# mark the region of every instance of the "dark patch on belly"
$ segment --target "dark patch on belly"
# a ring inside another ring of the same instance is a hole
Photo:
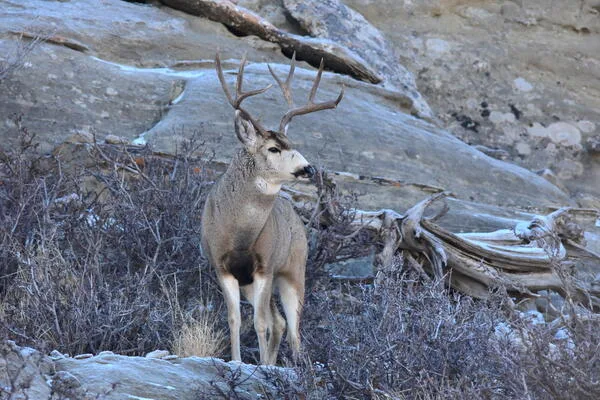
[[[240,286],[244,286],[253,283],[254,278],[253,278],[255,271],[263,269],[260,256],[248,250],[234,250],[227,253],[222,259],[225,270],[233,275],[237,279]]]

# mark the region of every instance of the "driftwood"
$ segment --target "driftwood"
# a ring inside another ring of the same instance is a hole
[[[412,207],[404,215],[392,210],[367,211],[359,210],[340,210],[332,195],[335,184],[325,176],[319,183],[319,205],[322,224],[333,224],[342,217],[349,220],[353,230],[366,229],[376,234],[383,244],[377,256],[377,262],[383,267],[390,266],[398,252],[402,252],[407,265],[427,279],[429,275],[438,280],[443,280],[455,289],[477,298],[489,298],[492,289],[502,287],[512,293],[536,297],[539,290],[555,290],[570,299],[594,309],[600,308],[600,290],[589,282],[578,281],[572,272],[570,259],[589,258],[600,261],[600,255],[587,250],[579,243],[583,237],[583,231],[572,219],[579,210],[568,208],[562,208],[544,216],[537,216],[531,221],[516,224],[513,229],[504,229],[491,232],[460,233],[456,234],[448,231],[434,222],[448,210],[446,205],[438,215],[426,219],[423,214],[430,205],[449,196],[449,192],[436,193]],[[292,199],[298,200],[303,196],[299,193],[290,193]]]
[[[305,61],[313,66],[318,67],[323,58],[325,68],[339,73],[349,75],[357,79],[373,83],[380,83],[382,78],[365,60],[351,50],[332,41],[321,39],[315,39],[291,34],[279,29],[266,20],[252,12],[227,0],[161,0],[162,3],[172,8],[180,10],[192,15],[204,17],[223,24],[235,33],[247,35],[254,35],[266,41],[278,44],[284,53],[290,56],[295,50],[297,59]]]

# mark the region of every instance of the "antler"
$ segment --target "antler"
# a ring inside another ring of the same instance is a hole
[[[246,61],[246,54],[244,54],[239,67],[236,84],[236,96],[233,98],[225,81],[219,55],[217,52],[215,60],[217,74],[222,86],[224,92],[229,102],[233,108],[242,112],[244,117],[250,121],[261,134],[265,133],[266,131],[259,122],[252,118],[248,111],[241,107],[241,103],[247,98],[259,94],[263,93],[269,89],[272,85],[271,84],[261,89],[252,90],[247,92],[243,92],[242,87],[244,70]]]
[[[324,62],[322,58],[321,60],[319,69],[310,93],[308,102],[306,105],[294,108],[293,98],[292,97],[290,83],[293,77],[295,66],[295,57],[296,53],[294,51],[292,58],[290,69],[285,82],[282,82],[275,74],[269,64],[268,67],[270,72],[280,87],[287,102],[291,109],[282,117],[279,128],[280,132],[287,134],[287,127],[293,117],[323,110],[336,108],[339,103],[342,99],[344,94],[344,88],[342,85],[342,89],[336,100],[318,103],[313,102],[316,94],[320,81],[324,66]]]

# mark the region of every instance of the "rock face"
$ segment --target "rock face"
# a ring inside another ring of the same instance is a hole
[[[1,4],[8,11],[2,14],[2,48],[9,52],[17,37],[16,32],[52,32],[51,39],[36,48],[24,67],[2,83],[6,94],[1,105],[3,120],[0,133],[7,143],[14,143],[14,129],[9,116],[23,112],[25,123],[48,150],[76,132],[94,132],[100,141],[111,134],[141,143],[149,143],[159,151],[172,152],[182,138],[197,132],[207,144],[207,152],[214,151],[216,160],[228,161],[236,144],[232,127],[232,111],[225,101],[211,61],[217,47],[221,49],[230,82],[242,51],[249,49],[246,87],[256,87],[273,82],[263,61],[268,59],[280,75],[285,74],[287,60],[269,44],[250,38],[237,38],[217,23],[167,9],[113,0],[97,3],[92,1],[68,2],[30,1],[27,8],[5,0]],[[554,207],[575,204],[564,192],[544,179],[526,170],[492,158],[456,139],[448,132],[428,122],[410,115],[413,105],[401,91],[358,81],[341,75],[325,74],[317,97],[325,99],[335,97],[343,84],[346,88],[346,95],[338,110],[319,116],[300,117],[291,124],[290,135],[307,158],[331,170],[344,172],[345,187],[359,193],[359,206],[367,208],[386,207],[405,209],[432,191],[451,190],[463,201],[455,211],[488,206],[526,209]],[[367,50],[373,42],[382,53],[389,44],[362,17],[337,2],[331,2],[321,11],[343,10],[359,22],[361,35],[351,45],[374,60],[377,52]],[[283,98],[275,87],[268,92],[251,99],[248,107],[272,127],[285,111]],[[305,101],[314,73],[299,67],[295,80],[296,102]],[[323,32],[322,25],[309,24],[315,17],[299,5],[284,2],[314,35]],[[341,40],[349,28],[338,19],[324,33],[330,40]],[[406,70],[398,66],[385,70],[387,53],[378,63],[389,76],[407,76]],[[397,183],[383,188],[373,182],[382,177]],[[444,51],[443,42],[432,42],[437,51]],[[114,32],[124,39],[115,44]],[[79,46],[66,45],[76,40]]]
[[[390,1],[346,0],[346,4],[362,14],[394,44],[403,63],[415,74],[418,87],[444,125],[458,137],[468,143],[485,146],[493,150],[502,149],[507,160],[534,171],[551,170],[562,184],[582,206],[598,208],[600,191],[600,159],[597,145],[600,135],[600,34],[599,2],[593,0],[549,2],[544,0],[514,1]]]
[[[64,356],[55,351],[48,357],[33,349],[19,346],[11,341],[0,342],[0,393],[7,394],[10,399],[22,398],[36,400],[65,399],[119,399],[130,398],[137,399],[192,400],[202,398],[223,398],[256,399],[259,395],[280,396],[276,384],[278,379],[284,381],[295,378],[290,370],[274,367],[260,367],[234,362],[226,363],[219,359],[190,357],[181,359],[174,356],[164,358],[144,357],[130,357],[118,355],[111,352],[103,352],[98,355],[85,355],[73,357]]]

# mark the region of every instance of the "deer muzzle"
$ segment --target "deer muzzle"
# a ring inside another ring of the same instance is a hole
[[[296,178],[303,177],[307,178],[311,178],[315,175],[316,171],[315,168],[310,165],[308,165],[294,172],[293,174]]]

